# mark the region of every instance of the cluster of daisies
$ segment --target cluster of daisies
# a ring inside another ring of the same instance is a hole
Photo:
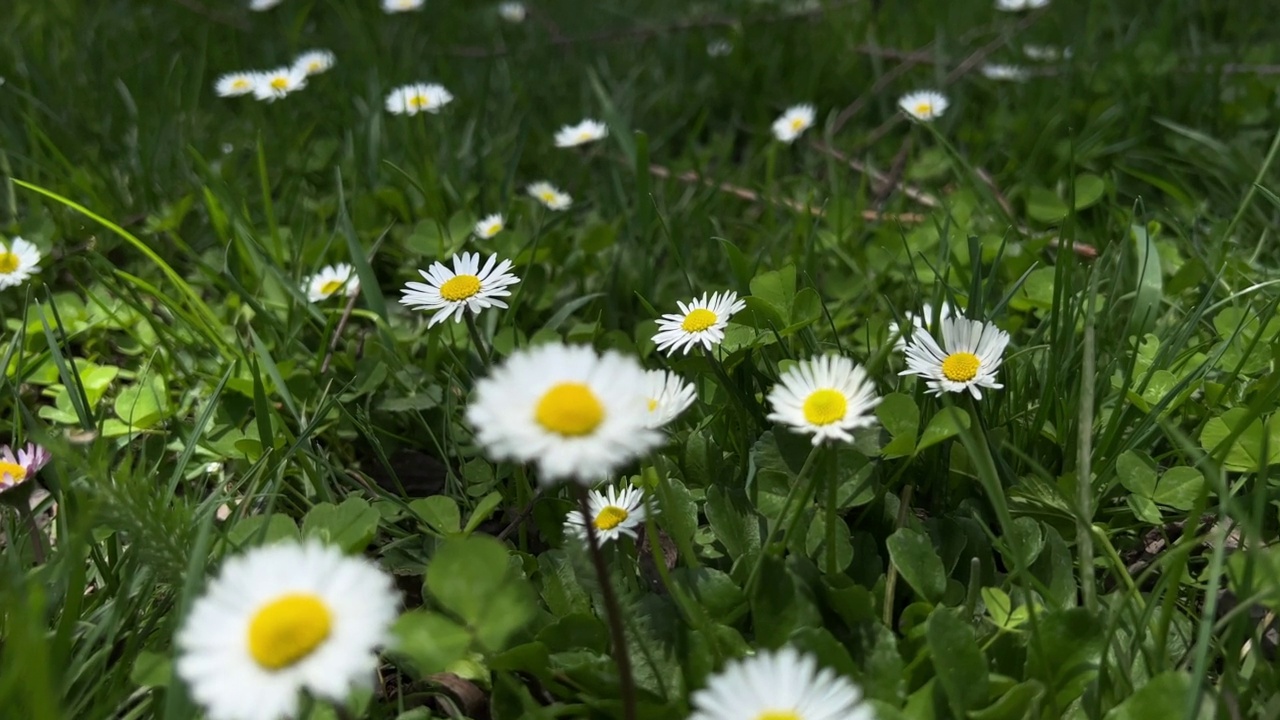
[[[941,93],[933,90],[918,90],[899,97],[898,105],[901,110],[914,120],[922,122],[930,122],[942,116],[950,105],[948,98]],[[771,129],[776,140],[786,143],[792,143],[814,125],[816,114],[814,106],[809,104],[800,104],[789,108],[775,120]]]
[[[273,102],[306,87],[308,78],[325,72],[332,68],[336,61],[336,56],[328,50],[312,50],[300,54],[292,64],[264,71],[239,71],[223,75],[215,82],[215,92],[222,97],[232,97],[252,95],[259,100]]]
[[[395,14],[420,10],[425,6],[425,0],[381,0],[381,9],[388,14]],[[527,14],[527,10],[522,2],[503,2],[498,5],[497,12],[502,19],[514,23],[523,22]],[[269,10],[281,4],[284,0],[250,0],[249,9],[253,11],[261,12]]]
[[[40,270],[39,264],[41,259],[41,255],[38,248],[32,243],[20,237],[15,236],[7,242],[0,241],[0,290],[21,285]]]

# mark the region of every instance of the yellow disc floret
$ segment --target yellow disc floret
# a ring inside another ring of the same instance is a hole
[[[293,665],[310,655],[330,636],[332,619],[328,606],[318,597],[312,594],[296,593],[282,596],[263,606],[253,617],[248,627],[248,642],[250,654],[259,665],[269,670],[279,670]]]
[[[942,374],[949,380],[956,382],[967,382],[973,380],[976,376],[980,366],[980,361],[976,355],[968,352],[957,352],[949,355],[944,359],[941,365]]]
[[[474,275],[464,274],[455,276],[441,285],[440,292],[443,299],[453,302],[463,301],[475,295],[481,289],[480,279]]]
[[[535,412],[535,419],[542,427],[551,432],[566,437],[579,437],[591,434],[604,420],[605,408],[590,387],[585,384],[574,382],[562,382],[549,389],[537,404]]]
[[[803,413],[806,421],[814,425],[827,425],[841,420],[845,417],[847,410],[847,400],[844,394],[834,389],[819,389],[810,394],[806,399],[803,406]]]
[[[685,331],[690,333],[703,331],[709,328],[716,323],[718,319],[716,313],[704,308],[697,308],[688,313],[682,323],[681,328]]]
[[[594,520],[595,527],[600,530],[610,530],[615,528],[629,518],[629,512],[623,508],[611,505],[604,508],[599,512]]]

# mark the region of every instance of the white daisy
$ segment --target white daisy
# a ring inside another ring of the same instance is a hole
[[[813,125],[815,117],[815,111],[814,106],[807,104],[802,104],[791,107],[778,118],[772,125],[772,131],[776,139],[782,142],[791,143]]]
[[[489,307],[508,308],[507,304],[497,298],[510,296],[508,286],[518,283],[520,278],[509,272],[512,266],[510,259],[497,263],[497,256],[490,256],[481,269],[479,253],[465,253],[453,256],[453,270],[449,270],[443,263],[436,262],[427,270],[418,270],[427,283],[407,282],[400,303],[409,307],[418,307],[435,312],[429,322],[428,328],[444,321],[452,315],[455,322],[461,322],[465,311],[470,310],[474,315]]]
[[[694,692],[691,699],[694,711],[688,720],[874,720],[874,712],[862,699],[862,692],[855,684],[828,668],[819,669],[816,659],[788,646],[775,651],[758,651],[755,655],[728,663],[723,670],[708,679],[706,688]]]
[[[257,85],[257,72],[235,72],[222,75],[215,84],[215,90],[218,96],[223,97],[241,96],[253,93]]]
[[[279,5],[282,0],[250,0],[249,9],[253,11],[265,11]]]
[[[677,374],[661,370],[646,371],[647,406],[649,415],[648,426],[652,428],[660,428],[671,422],[695,402],[696,394],[694,386],[686,382]]]
[[[301,54],[294,60],[294,69],[300,69],[308,76],[320,74],[332,68],[337,60],[333,52],[326,50],[311,50]]]
[[[359,290],[359,278],[355,275],[353,266],[345,263],[324,267],[321,271],[309,277],[302,287],[307,293],[309,302],[320,302],[345,289],[345,296],[350,297],[356,295]]]
[[[914,119],[921,121],[931,121],[941,116],[949,106],[949,100],[943,95],[935,91],[927,90],[909,93],[901,97],[899,101],[899,107]]]
[[[729,41],[722,39],[718,39],[709,42],[706,47],[706,51],[709,57],[721,57],[726,56],[732,52],[734,46]]]
[[[255,97],[260,100],[273,101],[305,87],[307,75],[303,70],[292,67],[282,67],[256,74],[254,90]]]
[[[495,213],[481,219],[476,225],[474,229],[474,234],[481,239],[490,239],[505,229],[505,219],[503,215],[499,213]]]
[[[990,63],[982,65],[981,72],[986,78],[994,80],[1022,82],[1028,79],[1030,75],[1028,70],[1017,65],[1007,64]]]
[[[453,95],[441,85],[437,84],[415,83],[396,88],[388,96],[386,100],[386,110],[393,114],[406,114],[412,116],[421,112],[438,113],[442,108],[453,100]]]
[[[568,194],[562,192],[550,183],[540,181],[530,184],[525,191],[550,210],[565,210],[571,205],[572,199]]]
[[[934,309],[930,303],[923,303],[920,313],[914,313],[910,311],[904,311],[904,316],[912,324],[912,335],[918,330],[923,330],[927,332],[932,332],[933,328]],[[894,339],[894,351],[899,352],[906,352],[907,338],[902,334],[900,325],[895,321],[889,324],[888,328],[890,337]],[[950,303],[944,300],[939,310],[939,320],[945,320],[953,315],[953,309]]]
[[[1072,57],[1072,52],[1071,48],[1059,49],[1053,46],[1028,44],[1022,47],[1023,54],[1028,58],[1035,61],[1048,62],[1056,61],[1062,59],[1068,59]]]
[[[1049,0],[996,0],[995,4],[995,8],[1000,11],[1011,12],[1017,12],[1045,7],[1049,4]]]
[[[774,411],[766,417],[772,421],[790,426],[796,432],[813,434],[812,443],[817,445],[826,440],[853,442],[852,430],[875,425],[876,419],[873,410],[880,401],[865,371],[845,356],[827,355],[800,362],[784,373],[767,398]]]
[[[520,2],[503,2],[498,5],[497,11],[500,17],[504,20],[514,23],[520,23],[525,20],[527,13],[525,5]]]
[[[537,464],[542,483],[550,484],[562,479],[573,479],[584,484],[592,484],[659,445],[664,437],[648,425],[645,372],[635,359],[610,351],[600,354],[588,346],[569,346],[553,343],[518,351],[476,385],[466,416],[479,441],[493,459]]]
[[[312,541],[305,544],[285,544],[259,548],[228,560],[186,617],[176,637],[176,670],[210,720],[279,720],[298,716],[300,691],[335,702],[344,702],[353,688],[371,686],[377,664],[376,648],[388,642],[399,600],[390,577],[366,559],[345,556],[340,550]]]
[[[555,135],[555,145],[561,148],[572,147],[600,140],[608,135],[608,128],[604,123],[591,119],[585,119],[576,125],[565,125]]]
[[[677,302],[681,313],[663,315],[658,324],[658,331],[652,338],[659,351],[665,351],[670,355],[682,350],[687,354],[694,346],[700,344],[708,350],[723,341],[726,327],[731,316],[745,308],[745,303],[732,291],[709,295],[705,294],[699,299],[695,299],[688,304]]]
[[[609,486],[605,494],[593,489],[589,494],[588,507],[597,536],[601,544],[619,539],[622,535],[636,539],[638,530],[643,524],[647,514],[641,489],[629,486],[619,492],[615,487]],[[583,540],[589,539],[585,520],[580,510],[575,510],[566,515],[565,530]]]
[[[928,379],[928,389],[937,396],[945,392],[962,392],[969,389],[974,398],[981,399],[981,388],[999,389],[1004,386],[995,381],[995,375],[1002,362],[1002,355],[1010,339],[1009,335],[994,325],[961,317],[942,320],[942,348],[929,333],[915,333],[906,349],[908,367],[899,375],[917,375]]]
[[[7,247],[0,242],[0,289],[18,286],[26,281],[34,274],[39,271],[40,253],[36,246],[20,237],[13,237]]]
[[[19,448],[16,455],[8,444],[0,448],[0,493],[14,489],[33,477],[51,458],[50,453],[43,447],[29,442],[25,448]]]
[[[387,14],[419,10],[425,5],[425,0],[383,0],[382,4],[382,8]]]

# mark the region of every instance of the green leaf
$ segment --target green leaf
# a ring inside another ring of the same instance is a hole
[[[392,652],[408,658],[422,676],[443,671],[451,664],[466,657],[471,643],[471,636],[466,628],[438,613],[417,609],[402,614],[392,628],[393,643]]]
[[[1099,176],[1089,173],[1081,173],[1074,179],[1074,206],[1077,211],[1091,206],[1101,200],[1106,190],[1106,182]]]
[[[1224,468],[1238,472],[1254,472],[1264,465],[1271,465],[1280,462],[1280,413],[1274,413],[1265,426],[1260,419],[1253,420],[1233,441],[1223,460]],[[1201,447],[1211,452],[1236,429],[1242,426],[1249,412],[1244,408],[1234,408],[1207,422],[1200,436]],[[1267,457],[1263,458],[1264,432],[1267,437]]]
[[[1027,215],[1041,223],[1055,223],[1065,218],[1069,212],[1069,207],[1056,194],[1049,190],[1041,187],[1033,187],[1028,191],[1027,204]]]
[[[711,617],[725,617],[746,603],[747,598],[737,583],[732,580],[728,574],[712,568],[701,567],[697,568],[678,568],[671,572],[671,578],[689,591],[707,611]]]
[[[1040,615],[1036,631],[1037,642],[1029,643],[1025,671],[1028,677],[1040,680],[1058,692],[1052,700],[1057,707],[1064,707],[1080,697],[1089,683],[1096,678],[1105,638],[1105,626],[1101,620],[1084,608],[1071,608]]]
[[[146,379],[124,388],[117,396],[113,407],[118,418],[135,429],[146,429],[155,425],[168,415],[168,391],[165,379],[158,374],[152,373]]]
[[[737,488],[725,488],[719,485],[713,485],[707,489],[707,498],[704,509],[709,524],[714,535],[724,545],[728,555],[736,560],[746,555],[754,556],[760,549],[761,540],[758,515],[752,510],[744,492]]]
[[[752,297],[762,302],[775,312],[782,322],[779,328],[786,325],[786,319],[791,318],[791,310],[796,294],[796,267],[789,264],[778,270],[767,271],[754,276],[749,285]]]
[[[1176,466],[1166,471],[1160,479],[1151,498],[1157,503],[1183,511],[1192,510],[1204,489],[1205,483],[1203,475],[1197,468],[1185,466]]]
[[[911,528],[901,527],[886,540],[891,559],[903,578],[916,594],[932,603],[940,601],[946,589],[946,575],[941,561],[927,536]]]
[[[478,528],[480,524],[490,517],[495,510],[500,506],[503,498],[500,492],[491,492],[482,498],[477,504],[463,529],[463,534],[469,534]]]
[[[1130,450],[1120,455],[1116,462],[1116,470],[1119,481],[1126,489],[1141,496],[1149,498],[1155,493],[1157,479],[1154,461],[1147,454]]]
[[[752,622],[757,642],[763,648],[777,648],[784,645],[795,630],[820,624],[821,618],[806,595],[800,591],[794,578],[782,560],[771,556],[766,556],[763,561],[758,583],[751,599]]]
[[[1028,716],[1028,710],[1036,703],[1040,702],[1045,690],[1044,685],[1037,680],[1029,680],[1017,684],[1007,690],[993,703],[989,706],[980,710],[971,711],[968,716],[969,720],[1022,720]]]
[[[425,498],[415,499],[409,503],[409,509],[417,515],[431,528],[442,535],[456,534],[460,532],[461,516],[457,502],[450,497],[442,495],[436,495]]]
[[[349,554],[359,553],[365,549],[375,536],[378,523],[380,517],[378,511],[362,498],[350,496],[340,505],[335,506],[331,503],[320,503],[314,506],[303,519],[302,527],[303,535],[317,537],[328,543],[336,545]]]
[[[130,678],[132,682],[140,687],[146,688],[167,687],[172,679],[172,663],[168,655],[145,650],[138,653],[130,672]]]
[[[956,436],[968,429],[970,425],[969,415],[961,407],[942,407],[931,419],[923,432],[915,450],[918,453],[929,447]]]
[[[881,424],[889,433],[892,440],[881,449],[881,456],[887,459],[912,455],[916,448],[916,441],[919,424],[919,410],[912,396],[900,393],[891,393],[884,396],[875,409],[876,414]]]
[[[1133,320],[1130,332],[1142,336],[1153,328],[1160,311],[1163,298],[1163,277],[1160,258],[1154,240],[1148,232],[1146,226],[1141,224],[1135,224],[1130,227],[1130,235],[1133,242],[1134,258],[1134,282],[1135,290],[1131,316]]]
[[[935,672],[956,717],[963,717],[968,710],[983,706],[987,700],[989,679],[986,659],[979,647],[972,627],[948,608],[939,608],[932,613],[927,623],[926,636]]]
[[[1105,720],[1168,720],[1172,718],[1188,718],[1187,709],[1193,686],[1191,679],[1187,673],[1170,670],[1157,675],[1105,715]],[[1213,698],[1209,693],[1204,694],[1197,710],[1188,720],[1207,719],[1215,717]]]
[[[487,536],[473,535],[468,537],[445,540],[428,565],[424,587],[441,605],[464,621],[483,648],[492,651],[500,650],[510,636],[532,620],[536,613],[536,605],[531,588],[525,580],[517,575],[509,561],[507,548],[496,540]]]
[[[234,548],[244,548],[257,545],[261,533],[261,544],[265,545],[285,540],[298,540],[300,536],[298,527],[294,519],[286,515],[276,513],[268,516],[262,515],[249,516],[236,522],[227,533],[227,542]]]

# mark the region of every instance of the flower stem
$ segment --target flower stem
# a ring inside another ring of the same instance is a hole
[[[491,366],[491,356],[481,335],[472,313],[464,311],[463,315],[473,344],[481,358],[483,364],[486,370]]]
[[[898,575],[896,566],[890,561],[886,576],[883,615],[884,626],[893,629],[894,601],[896,583]],[[904,487],[901,493],[898,511],[894,527],[895,531],[905,525],[907,514],[909,510],[913,491],[913,486],[909,481]]]
[[[590,554],[600,586],[613,643],[613,653],[618,667],[624,720],[636,720],[636,693],[631,664],[620,607],[612,586],[594,523],[590,521],[591,515],[586,487],[575,482],[574,487],[586,529]]]
[[[783,533],[783,542],[784,548],[799,517],[803,515],[803,507],[806,501],[810,497],[813,484],[805,482],[820,452],[822,445],[815,445],[805,461],[786,497],[777,521],[768,531],[764,540],[761,545],[761,549],[746,583],[745,588],[748,597],[752,593],[763,565],[764,558],[773,539],[776,530],[786,522],[788,508],[795,493],[798,488],[804,487],[797,510],[790,523],[787,523]]]
[[[837,506],[838,464],[838,455],[834,449],[829,454],[830,458],[828,462],[826,510],[826,536],[825,541],[827,549],[826,558],[826,571],[828,575],[835,575],[838,571],[835,543],[836,539]]]

